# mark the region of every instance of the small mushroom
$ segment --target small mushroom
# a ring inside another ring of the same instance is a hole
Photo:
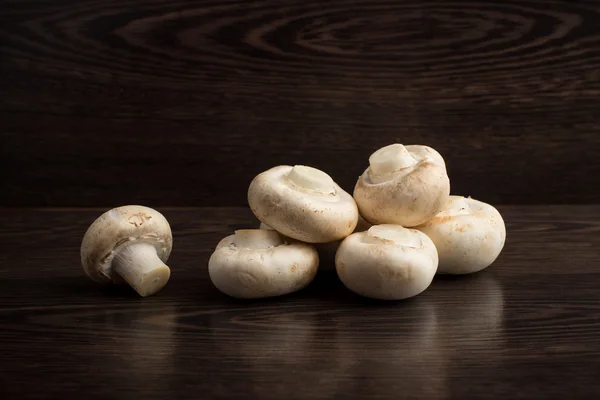
[[[438,264],[438,255],[434,244],[426,235],[419,231],[395,225],[384,224],[373,226],[366,231],[352,234],[342,241],[335,258],[336,269],[340,279],[347,288],[356,293],[365,297],[384,300],[398,300],[416,296],[425,290],[431,283],[435,275]]]
[[[359,178],[355,186],[353,194],[361,215],[371,224],[397,224],[406,227],[413,227],[424,223],[435,216],[443,207],[450,193],[450,183],[443,158],[438,152],[428,146],[393,144],[375,151],[369,158],[369,166]]]
[[[293,167],[284,165],[272,168],[256,176],[250,184],[248,192],[248,202],[253,213],[260,221],[285,236],[308,243],[325,243],[339,240],[351,234],[357,225],[358,215],[358,210],[355,202],[351,195],[339,187],[327,173],[311,167],[298,165]]]
[[[443,210],[428,222],[415,228],[428,235],[435,244],[439,254],[439,263],[438,274],[464,274],[473,273],[485,269],[495,261],[504,247],[506,236],[506,231],[503,219],[497,209],[486,203],[474,199],[461,196],[450,196]]]
[[[151,295],[163,288],[170,278],[170,268],[165,264],[172,250],[172,233],[168,222],[163,215],[154,209],[138,205],[125,205],[105,212],[92,223],[84,235],[81,246],[81,260],[84,271],[95,282],[107,284],[112,283],[120,284],[126,282],[142,297]]]
[[[279,296],[295,292],[307,286],[314,278],[318,270],[319,260],[317,252],[313,246],[285,238],[276,231],[264,229],[247,229],[245,230],[236,230],[234,234],[226,237],[219,242],[209,261],[209,275],[212,282],[220,291],[232,297],[244,299],[249,299]]]

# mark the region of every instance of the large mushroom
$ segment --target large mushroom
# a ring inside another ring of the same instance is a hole
[[[353,194],[361,214],[370,224],[397,224],[406,227],[413,227],[424,223],[435,216],[443,207],[450,193],[450,184],[443,158],[438,152],[428,146],[393,144],[375,151],[369,158],[369,166],[359,178],[355,186]]]
[[[307,286],[314,278],[318,270],[319,260],[317,252],[313,246],[283,237],[278,231],[263,229],[235,230],[233,235],[227,236],[219,242],[209,260],[209,275],[212,282],[220,291],[232,297],[244,299],[252,299],[278,296],[295,292]]]
[[[352,196],[339,187],[327,173],[311,167],[298,165],[290,166],[283,165],[272,168],[257,175],[252,181],[248,190],[248,203],[253,213],[261,222],[288,237],[308,243],[325,243],[343,239],[355,229],[358,219],[358,209]]]
[[[506,228],[502,217],[496,208],[486,203],[474,199],[461,196],[450,196],[443,210],[427,222],[414,228],[427,234],[435,244],[439,254],[439,263],[438,274],[465,274],[477,272],[486,268],[496,260],[504,246],[506,238]]]
[[[163,288],[170,278],[170,268],[165,264],[172,250],[172,233],[168,222],[164,216],[154,209],[138,205],[127,205],[112,209],[104,213],[93,222],[87,230],[83,238],[80,251],[82,265],[85,272],[95,282],[106,284],[114,283],[119,284],[126,282],[142,297],[151,295]]]
[[[353,234],[344,239],[338,249],[335,260],[337,273],[343,284],[352,291],[365,297],[384,300],[400,300],[415,296],[424,291],[431,283],[437,270],[438,262],[438,255],[434,244],[426,235],[417,230],[402,227],[398,225],[374,225],[366,231]]]

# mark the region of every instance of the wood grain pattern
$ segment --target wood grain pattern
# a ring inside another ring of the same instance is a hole
[[[97,206],[141,203],[157,206],[244,206],[246,189],[253,175],[277,164],[309,164],[325,170],[349,191],[373,150],[393,142],[428,144],[440,150],[447,160],[454,192],[481,198],[492,203],[595,203],[600,201],[599,135],[600,55],[600,4],[596,1],[537,0],[495,1],[338,0],[332,1],[161,0],[77,1],[3,0],[0,10],[1,147],[0,154],[4,188],[0,206]]]
[[[253,217],[245,208],[161,209],[175,232],[171,282],[159,294],[142,300],[127,287],[102,288],[84,277],[79,261],[79,244],[86,227],[104,210],[5,210],[0,213],[0,336],[0,386],[3,399],[45,399],[76,395],[90,399],[248,399],[329,399],[333,398],[426,399],[594,399],[600,395],[597,372],[600,349],[600,303],[598,259],[600,254],[600,206],[508,207],[499,208],[506,220],[508,232],[506,248],[495,264],[479,274],[457,278],[437,278],[426,292],[405,302],[383,303],[363,300],[347,291],[334,275],[323,273],[306,290],[281,298],[245,302],[232,300],[218,292],[207,279],[207,260],[217,241],[236,228],[256,226]]]

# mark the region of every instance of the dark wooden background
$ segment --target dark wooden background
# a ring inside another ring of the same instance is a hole
[[[2,189],[0,206],[107,206],[137,202],[153,206],[245,206],[247,185],[255,174],[274,165],[303,163],[324,169],[349,191],[373,150],[393,142],[428,144],[439,150],[447,160],[454,193],[469,195],[494,203],[599,203],[600,197],[600,1],[378,1],[118,0],[0,0],[0,158]]]
[[[72,395],[84,399],[316,399],[599,399],[600,340],[600,7],[600,1],[261,0],[0,0],[0,399],[54,399]],[[323,169],[350,192],[373,150],[393,142],[427,144],[441,151],[447,162],[454,194],[470,195],[498,206],[507,224],[507,243],[498,260],[483,272],[463,277],[437,277],[425,293],[404,302],[371,302],[350,293],[337,278],[331,258],[322,257],[319,275],[309,287],[290,296],[249,302],[233,301],[211,284],[206,266],[216,243],[235,229],[258,225],[246,204],[247,185],[256,174],[277,164],[307,164]],[[86,227],[108,207],[133,203],[155,207],[171,221],[174,237],[170,283],[153,297],[141,298],[128,287],[103,287],[87,279],[80,265],[79,249]]]

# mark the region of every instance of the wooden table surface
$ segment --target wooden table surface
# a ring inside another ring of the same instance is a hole
[[[61,398],[72,393],[82,399],[250,399],[412,398],[433,399],[591,399],[600,397],[600,266],[600,206],[500,206],[509,232],[504,252],[493,266],[476,275],[453,278],[437,278],[428,290],[411,300],[400,302],[368,302],[348,292],[331,272],[323,271],[309,288],[285,297],[255,301],[235,301],[216,291],[207,277],[207,260],[218,240],[237,228],[254,226],[256,222],[246,208],[160,209],[171,222],[174,233],[174,250],[169,262],[173,272],[170,283],[154,297],[140,298],[127,287],[102,288],[85,277],[79,262],[79,244],[86,227],[104,210],[98,209],[5,209],[0,212],[0,346],[0,393],[3,399]]]

